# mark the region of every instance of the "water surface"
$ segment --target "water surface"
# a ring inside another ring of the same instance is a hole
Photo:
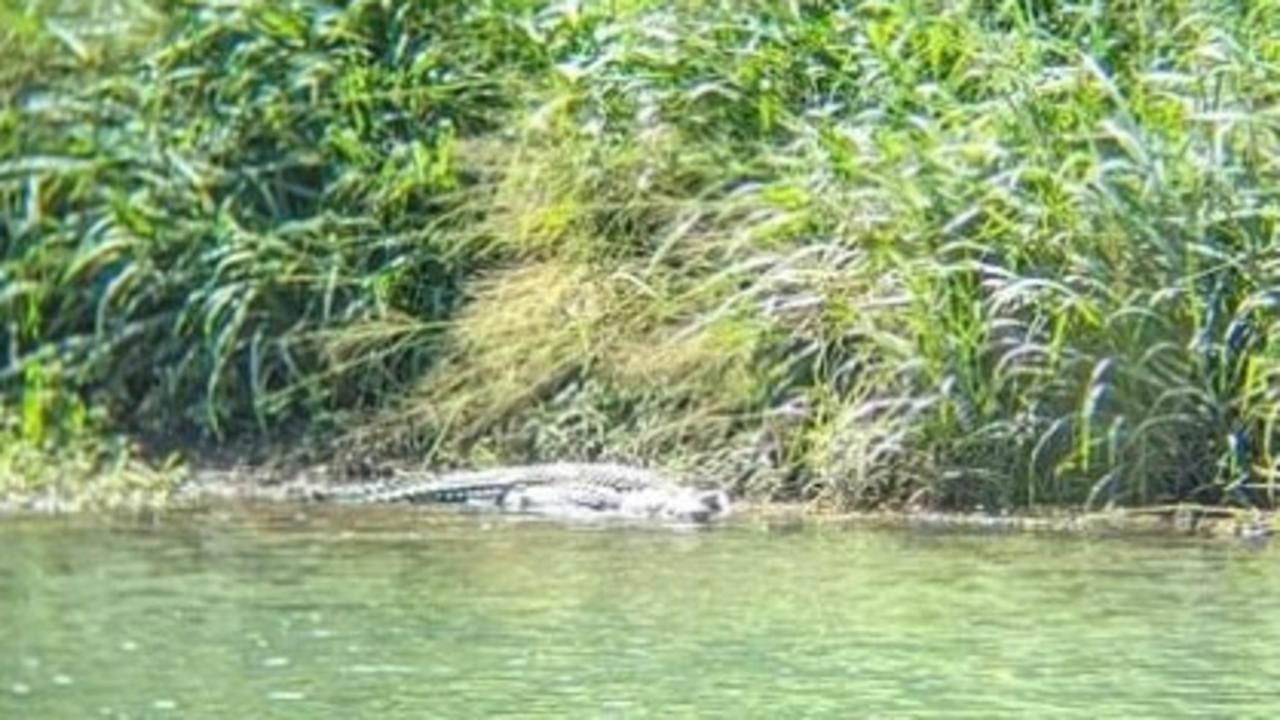
[[[191,513],[152,521],[16,520],[0,521],[0,718],[47,718],[810,717],[1279,717],[1280,696],[1280,554],[1224,544],[969,535],[809,527],[782,531],[746,521],[702,532],[654,528],[595,527],[421,511],[275,511]]]

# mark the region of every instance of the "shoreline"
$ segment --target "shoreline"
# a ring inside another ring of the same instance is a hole
[[[746,524],[777,531],[818,527],[845,530],[870,528],[929,533],[945,532],[1010,535],[1046,535],[1106,539],[1142,538],[1229,541],[1258,545],[1268,545],[1277,528],[1276,512],[1189,504],[1110,509],[1086,512],[1069,508],[1047,508],[996,513],[981,511],[951,511],[921,508],[909,509],[850,510],[802,502],[737,500],[730,516],[709,526]],[[37,503],[37,507],[0,507],[0,520],[48,517],[116,516],[141,513],[160,518],[171,513],[265,509],[319,510],[328,513],[357,515],[363,512],[431,508],[446,512],[448,504],[406,504],[346,505],[308,500],[290,492],[288,483],[260,484],[247,477],[211,479],[184,483],[165,504],[103,509],[69,509],[54,503]]]
[[[923,507],[868,509],[839,508],[813,501],[776,501],[735,498],[733,512],[725,522],[758,524],[774,529],[814,526],[844,528],[869,527],[926,532],[1063,535],[1081,537],[1140,537],[1224,540],[1268,544],[1279,522],[1275,511],[1188,503],[1113,508],[1085,511],[1078,508],[1045,506],[1032,509],[974,510],[947,510]],[[363,464],[354,470],[349,464],[288,461],[282,455],[259,464],[230,463],[226,456],[216,459],[205,456],[165,493],[154,495],[140,492],[107,505],[87,503],[71,494],[63,496],[54,491],[26,498],[0,498],[0,520],[17,518],[111,516],[138,512],[161,517],[167,513],[255,507],[331,509],[354,514],[370,508],[410,508],[408,504],[344,505],[306,499],[308,489],[363,484],[413,469],[399,463]]]
[[[1236,508],[1184,505],[1125,508],[1085,512],[1062,508],[996,514],[978,511],[904,510],[855,510],[811,509],[786,503],[747,503],[741,512],[765,523],[796,523],[840,527],[857,525],[926,532],[946,531],[989,534],[1034,534],[1108,538],[1140,537],[1227,540],[1266,543],[1276,531],[1276,513]]]

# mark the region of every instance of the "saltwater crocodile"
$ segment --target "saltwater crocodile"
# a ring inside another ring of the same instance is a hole
[[[315,500],[364,504],[387,503],[463,503],[496,508],[503,511],[571,518],[610,517],[703,523],[728,514],[730,503],[726,493],[716,490],[700,490],[680,485],[659,472],[614,464],[576,463],[551,463],[439,474],[407,473],[370,484],[310,490],[306,495]]]

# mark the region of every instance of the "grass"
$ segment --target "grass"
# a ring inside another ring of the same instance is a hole
[[[559,458],[610,458],[680,467],[757,496],[859,506],[918,504],[947,508],[1128,505],[1186,500],[1271,507],[1280,466],[1277,219],[1280,188],[1280,2],[1085,2],[546,2],[530,0],[399,2],[4,2],[0,94],[0,389],[9,445],[39,447],[45,436],[20,419],[39,375],[56,367],[62,392],[99,418],[87,438],[121,433],[278,441],[299,433],[380,457],[473,463]],[[76,413],[59,409],[46,422],[71,427]]]

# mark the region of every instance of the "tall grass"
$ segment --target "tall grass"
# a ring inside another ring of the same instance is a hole
[[[1165,2],[641,2],[143,2],[109,4],[9,3],[1,50],[18,59],[0,74],[0,311],[7,354],[0,376],[7,407],[19,408],[32,370],[56,361],[76,394],[124,429],[233,438],[305,430],[362,452],[446,463],[594,456],[660,462],[760,495],[858,505],[915,503],[950,507],[1129,504],[1177,500],[1273,505],[1277,470],[1277,195],[1280,188],[1280,3]],[[112,12],[122,27],[105,35],[91,13]]]

